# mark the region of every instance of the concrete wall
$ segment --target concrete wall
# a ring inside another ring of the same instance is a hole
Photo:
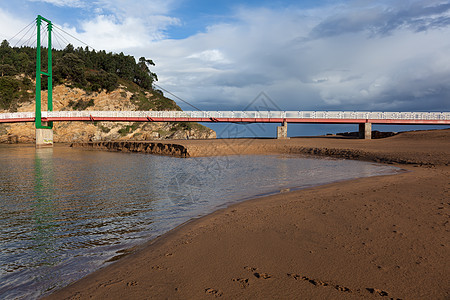
[[[52,147],[53,145],[53,129],[36,129],[36,147]]]
[[[372,124],[370,123],[363,123],[359,124],[359,138],[362,139],[371,139],[372,129]]]
[[[287,133],[287,122],[284,122],[282,126],[278,126],[277,129],[277,139],[286,139],[288,138]]]

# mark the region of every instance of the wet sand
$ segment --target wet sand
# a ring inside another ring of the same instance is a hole
[[[408,171],[397,175],[372,177],[337,183],[246,201],[218,211],[202,218],[193,220],[146,244],[114,263],[51,295],[48,299],[211,299],[219,297],[226,299],[369,299],[382,297],[389,299],[448,299],[450,295],[449,214],[450,208],[450,130],[406,133],[380,140],[356,140],[333,137],[292,139],[288,140],[242,140],[212,141],[180,141],[190,152],[191,156],[231,154],[237,149],[246,154],[259,153],[309,153],[389,163]]]

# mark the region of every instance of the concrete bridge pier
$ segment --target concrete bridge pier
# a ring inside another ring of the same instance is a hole
[[[37,148],[46,147],[53,147],[53,129],[44,129],[36,128],[36,146]]]
[[[370,123],[360,123],[359,126],[359,138],[362,139],[371,139],[372,133],[372,124]]]
[[[287,120],[283,121],[282,126],[278,126],[277,129],[277,139],[288,139],[287,132]]]

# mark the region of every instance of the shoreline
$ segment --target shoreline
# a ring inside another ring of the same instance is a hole
[[[72,143],[70,147],[92,150],[144,153],[180,157],[196,157],[256,154],[299,154],[368,161],[391,164],[424,165],[449,164],[444,154],[446,150],[442,142],[450,133],[450,129],[437,130],[410,132],[405,132],[395,136],[383,139],[367,140],[356,139],[351,137],[331,136],[309,137],[301,137],[286,139],[218,139],[196,140],[169,140],[147,141],[132,141]],[[428,151],[428,145],[421,142],[429,140],[429,134],[435,138],[441,140],[438,151],[439,157],[432,157]],[[402,147],[405,140],[414,141],[413,149]]]
[[[411,171],[398,174],[363,178],[267,196],[238,203],[218,210],[206,216],[192,220],[139,247],[137,251],[61,290],[50,295],[47,299],[74,298],[184,298],[210,299],[221,296],[225,298],[321,298],[346,299],[385,296],[392,298],[426,298],[443,299],[449,296],[450,275],[445,266],[448,262],[448,198],[450,169],[448,165],[450,130],[443,130],[432,133],[419,133],[379,140],[365,144],[355,140],[339,140],[340,144],[330,139],[291,139],[269,147],[273,140],[256,141],[254,150],[288,149],[289,144],[302,142],[297,149],[314,146],[318,149],[328,143],[327,149],[352,149],[372,153],[374,159],[388,158],[387,163]],[[193,149],[206,145],[210,141],[185,141]],[[217,144],[212,147],[220,150]],[[395,153],[391,147],[398,148]],[[404,163],[392,163],[397,160]]]

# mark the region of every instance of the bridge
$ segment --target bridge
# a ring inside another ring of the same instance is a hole
[[[277,138],[287,138],[287,123],[350,124],[359,124],[360,138],[371,139],[371,124],[412,125],[450,125],[450,112],[369,112],[347,111],[42,111],[40,115],[42,124],[51,122],[70,121],[85,121],[90,122],[99,121],[122,122],[193,122],[258,123],[281,123],[277,131]],[[20,112],[16,113],[0,113],[0,123],[37,122],[35,112]]]
[[[347,111],[41,111],[41,122],[60,121],[101,121],[124,122],[221,122],[244,123],[308,123],[341,124],[359,124],[363,123],[380,124],[413,125],[446,125],[450,124],[450,112],[369,112]],[[36,117],[34,112],[19,112],[17,113],[0,113],[0,123],[31,122],[36,122]]]
[[[450,112],[368,112],[346,111],[53,111],[52,78],[52,35],[53,25],[50,20],[38,15],[36,19],[37,30],[36,63],[36,92],[35,112],[0,113],[0,123],[34,122],[36,130],[36,146],[51,146],[53,142],[53,122],[64,121],[100,121],[123,122],[214,122],[249,123],[279,123],[283,124],[277,128],[277,138],[287,138],[287,123],[354,124],[359,124],[360,138],[371,139],[372,124],[433,125],[450,125]],[[47,23],[47,44],[48,57],[46,73],[42,70],[41,57],[41,27],[43,23]],[[42,111],[41,96],[41,77],[47,77],[48,92],[47,97],[47,108]]]

